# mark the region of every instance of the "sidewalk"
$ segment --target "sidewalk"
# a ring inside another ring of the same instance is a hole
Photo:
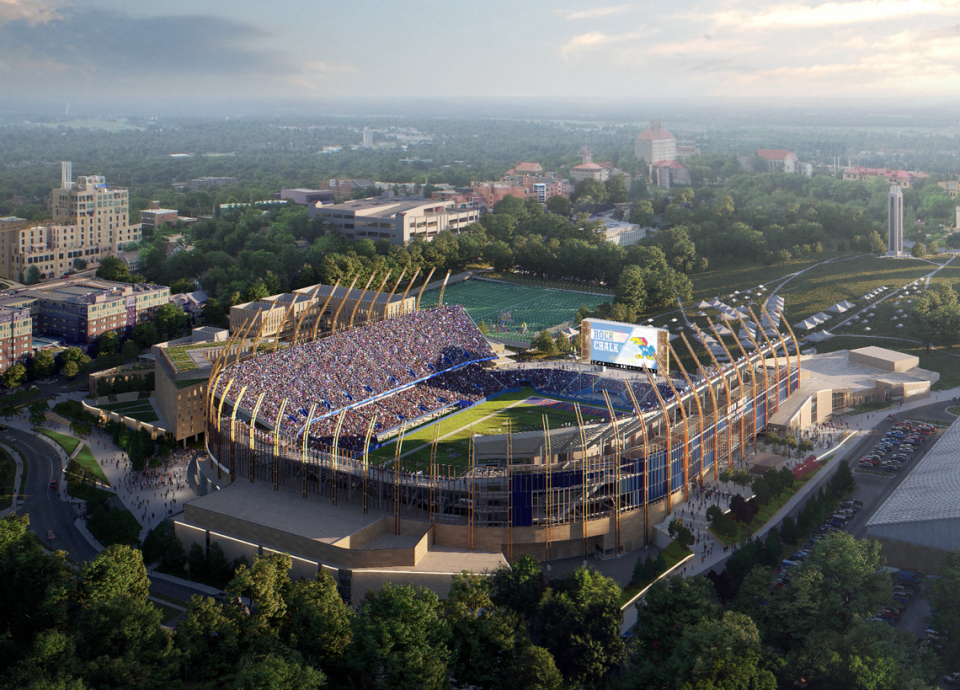
[[[0,443],[0,447],[8,453],[14,460],[16,464],[16,472],[11,497],[11,505],[7,508],[0,510],[0,519],[11,513],[15,513],[19,507],[19,493],[23,475],[23,464],[19,454],[5,444]]]

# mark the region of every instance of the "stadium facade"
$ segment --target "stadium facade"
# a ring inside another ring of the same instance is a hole
[[[496,377],[501,393],[559,378],[566,382],[563,392],[580,414],[579,400],[588,397],[609,409],[609,423],[550,430],[547,417],[542,432],[471,439],[469,457],[462,466],[440,465],[433,450],[430,463],[407,462],[402,456],[380,464],[370,461],[376,431],[386,437],[391,430],[374,416],[359,444],[341,437],[347,415],[395,396],[436,384],[477,367],[475,352],[423,377],[411,367],[409,380],[396,381],[392,391],[369,391],[371,400],[337,408],[320,393],[310,408],[279,398],[280,392],[243,370],[248,361],[293,356],[301,341],[295,332],[288,350],[247,360],[238,346],[245,334],[238,332],[213,368],[206,396],[206,435],[212,471],[238,488],[234,502],[223,491],[188,505],[176,529],[185,542],[228,538],[264,550],[277,549],[339,571],[342,586],[360,569],[403,568],[412,573],[438,554],[459,553],[466,559],[487,554],[487,564],[531,554],[542,561],[581,556],[614,557],[655,541],[653,527],[689,497],[692,486],[745,458],[747,447],[800,384],[800,364],[795,336],[775,336],[725,350],[723,366],[711,350],[699,359],[689,341],[681,335],[687,361],[695,362],[695,369],[687,371],[668,338],[659,338],[655,359],[662,364],[669,360],[677,370],[640,368],[633,379],[605,377],[600,367],[528,371],[513,369]],[[325,538],[310,532],[298,517],[297,502],[324,513],[314,526],[342,519],[347,526]],[[264,505],[266,490],[278,495],[269,511],[250,512],[249,505]],[[447,412],[478,400],[447,399]],[[264,400],[273,396],[273,413],[262,414]],[[322,435],[318,408],[327,407]]]

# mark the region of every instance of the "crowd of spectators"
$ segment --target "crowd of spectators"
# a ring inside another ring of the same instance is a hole
[[[262,392],[264,397],[257,417],[272,425],[278,422],[287,432],[301,429],[312,406],[317,405],[317,416],[388,394],[414,382],[455,368],[469,362],[494,357],[492,349],[461,305],[450,305],[415,312],[288,349],[276,354],[265,354],[229,367],[221,379],[220,392],[232,378],[231,398],[246,385],[243,407],[251,408]],[[283,399],[288,400],[283,420],[277,420]]]
[[[247,387],[242,406],[250,410],[263,392],[264,398],[257,418],[269,426],[277,425],[287,436],[298,437],[305,425],[312,407],[317,405],[309,429],[310,443],[318,448],[333,444],[341,410],[347,408],[339,438],[342,449],[360,450],[371,422],[375,435],[433,417],[457,406],[478,402],[494,394],[529,381],[539,393],[560,397],[597,399],[606,390],[618,405],[632,407],[628,386],[644,411],[659,407],[655,391],[644,375],[609,375],[568,366],[552,366],[487,370],[474,362],[495,357],[490,346],[461,305],[450,305],[416,312],[242,362],[230,367],[220,381],[220,391],[233,378],[232,399],[243,386]],[[661,379],[655,385],[664,401],[674,398],[671,387]],[[671,377],[677,390],[683,392],[687,387],[678,374]],[[283,399],[287,400],[283,419],[277,419]]]

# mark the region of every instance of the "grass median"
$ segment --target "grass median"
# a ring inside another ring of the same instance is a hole
[[[69,457],[74,452],[81,442],[77,439],[58,432],[37,427],[32,430],[50,438],[60,445]]]

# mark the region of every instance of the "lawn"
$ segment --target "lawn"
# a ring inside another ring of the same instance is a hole
[[[73,453],[80,444],[79,440],[55,431],[35,427],[32,429],[52,439],[60,445],[69,456]]]
[[[954,406],[947,408],[947,412],[955,416],[960,416],[960,405],[956,405],[958,406]]]
[[[576,424],[575,412],[555,408],[521,404],[524,400],[537,395],[532,389],[526,388],[519,392],[504,394],[493,400],[481,403],[458,413],[448,415],[439,421],[408,432],[404,436],[401,454],[405,455],[402,460],[404,468],[414,464],[429,465],[430,445],[434,439],[435,427],[438,423],[441,440],[437,448],[437,463],[463,466],[468,463],[470,434],[474,432],[481,436],[506,433],[508,420],[513,432],[542,431],[542,415],[547,414],[551,428],[557,428],[565,424]],[[371,461],[382,462],[394,458],[396,443],[392,442],[371,453]],[[585,421],[592,422],[600,419],[584,415]]]
[[[16,476],[16,463],[14,458],[4,450],[0,450],[0,509],[6,509],[12,504],[13,496],[13,488]]]
[[[184,613],[184,611],[170,606],[160,602],[152,601],[150,602],[162,613],[164,622],[168,623]]]
[[[74,460],[81,467],[95,476],[106,485],[110,485],[109,481],[105,475],[98,461],[89,449],[87,445],[84,445]]]
[[[693,303],[732,293],[735,289],[741,292],[762,285],[767,286],[769,292],[775,288],[775,283],[780,283],[790,275],[818,263],[839,255],[834,252],[826,252],[806,259],[768,266],[761,262],[749,263],[737,260],[711,262],[708,270],[702,273],[694,273],[689,276],[693,284]]]

